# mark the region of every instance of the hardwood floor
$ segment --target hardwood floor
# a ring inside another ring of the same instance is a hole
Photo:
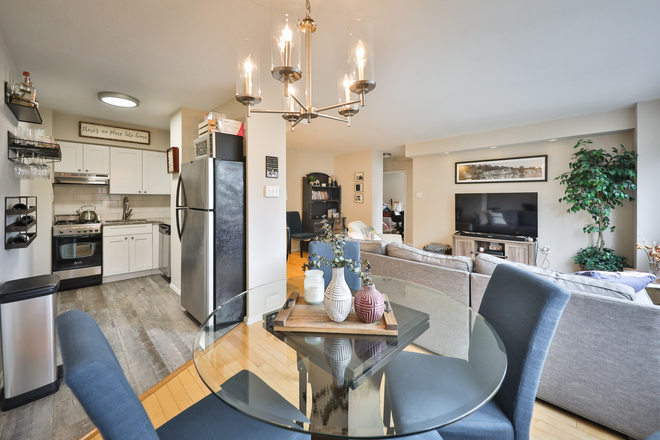
[[[180,298],[159,275],[64,292],[58,295],[59,313],[72,309],[82,310],[94,317],[110,342],[129,381],[141,399],[155,426],[159,426],[210,393],[197,374],[191,359],[191,350],[197,326],[180,308]],[[101,440],[100,436],[66,385],[63,383],[58,393],[9,412],[0,413],[0,439],[49,439],[66,440],[79,438]],[[534,410],[530,440],[624,440],[624,436],[546,403],[537,400]],[[296,251],[290,255],[287,264],[289,277],[303,275],[302,266],[307,254],[302,259]],[[261,326],[243,326],[239,333],[261,335]]]
[[[83,310],[96,320],[109,341],[130,383],[138,394],[144,393],[191,358],[193,341],[198,325],[185,315],[180,306],[180,297],[169,288],[169,284],[160,276],[151,276],[58,293],[58,313],[73,309]],[[42,440],[46,439],[67,440],[76,439],[92,429],[93,425],[67,386],[63,381],[60,390],[53,395],[16,409],[0,413],[0,439]]]

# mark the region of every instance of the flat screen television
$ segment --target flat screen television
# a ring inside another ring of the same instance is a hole
[[[519,237],[538,237],[538,193],[471,193],[469,194],[455,194],[455,228],[458,232],[468,235],[492,234]]]

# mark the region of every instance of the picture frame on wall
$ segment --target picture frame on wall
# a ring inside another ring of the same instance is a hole
[[[540,155],[536,156],[518,157],[488,160],[464,162],[455,162],[455,184],[478,183],[500,183],[523,182],[547,182],[548,178],[548,155]]]
[[[364,172],[356,172],[355,175],[355,182],[363,182],[364,180]]]
[[[355,199],[354,198],[355,203],[363,203],[364,200],[363,195],[364,194],[356,194],[354,195]]]
[[[364,190],[364,183],[356,183],[355,186],[355,192],[363,192]]]

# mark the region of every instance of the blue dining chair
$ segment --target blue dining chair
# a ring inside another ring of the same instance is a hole
[[[314,241],[310,243],[308,257],[308,261],[313,262],[311,261],[319,260],[312,255],[314,254],[330,260],[334,258],[334,254],[331,245],[323,242]],[[347,259],[360,260],[360,252],[359,243],[356,241],[345,241],[344,256]],[[360,290],[362,287],[361,281],[358,275],[347,269],[344,269],[344,275],[345,279],[350,289],[355,290]],[[328,286],[332,278],[332,267],[323,264],[319,269],[324,272],[325,289]]]
[[[660,431],[659,431],[655,433],[654,433],[647,437],[646,438],[645,440],[660,440]]]
[[[251,439],[310,440],[310,435],[280,428],[255,420],[236,411],[213,394],[207,396],[155,430],[143,406],[128,382],[110,345],[93,318],[81,311],[71,310],[57,317],[55,323],[64,365],[65,381],[105,440],[178,440],[186,438],[201,439]],[[277,415],[284,420],[306,420],[305,416],[255,375],[247,371],[242,371],[223,384],[223,389],[239,390],[248,388],[253,392],[257,386],[263,404],[278,411]]]
[[[506,350],[507,360],[506,374],[499,390],[492,400],[470,415],[438,430],[444,440],[470,440],[474,439],[503,440],[528,440],[535,398],[544,362],[557,326],[570,295],[566,289],[529,272],[511,265],[499,265],[495,270],[484,295],[479,312],[499,335]],[[436,368],[439,376],[448,369],[464,377],[466,386],[480,378],[479,369],[484,367],[478,347],[473,347],[474,339],[479,337],[480,328],[474,328],[467,360],[413,353],[402,353],[388,364],[386,372],[386,384],[394,419],[407,424],[405,402],[415,399],[418,407],[428,407],[430,412],[447,397],[432,394],[439,387],[436,383],[423,383],[421,378],[428,377],[428,369]],[[444,390],[452,391],[453,384],[447,384]],[[420,405],[420,400],[426,400],[428,404]],[[466,394],[475,390],[465,389]]]

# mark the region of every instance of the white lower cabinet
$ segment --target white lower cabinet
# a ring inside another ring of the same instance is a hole
[[[151,224],[144,224],[142,225],[132,225],[104,226],[103,231],[103,276],[106,277],[144,271],[153,269],[153,233]]]

